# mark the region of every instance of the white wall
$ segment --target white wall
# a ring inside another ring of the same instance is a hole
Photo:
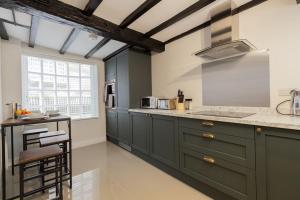
[[[2,52],[1,56],[2,72],[1,80],[2,84],[2,106],[4,110],[4,118],[5,120],[8,116],[9,111],[6,105],[5,107],[5,103],[12,102],[22,102],[21,57],[22,53],[34,55],[44,55],[60,59],[65,59],[91,63],[93,64],[97,64],[98,68],[99,94],[99,118],[72,121],[72,132],[73,146],[74,148],[102,142],[106,140],[105,113],[105,106],[102,100],[104,84],[104,63],[100,60],[92,59],[86,60],[81,57],[73,55],[61,55],[56,51],[41,47],[29,48],[26,44],[22,44],[19,40],[11,39],[8,41],[2,41]],[[20,136],[15,146],[21,146],[21,139]],[[23,127],[19,127],[21,128],[15,129],[19,132],[22,131]],[[62,128],[67,130],[65,125]],[[10,135],[8,134],[8,140]],[[16,150],[16,155],[18,152]]]
[[[282,89],[300,88],[300,61],[299,57],[300,45],[299,34],[300,36],[300,26],[299,22],[300,16],[300,6],[297,5],[295,0],[270,0],[264,3],[239,14],[240,28],[240,38],[245,38],[254,44],[259,49],[270,49],[271,102],[271,107],[275,107],[278,102],[284,98],[289,97],[279,97],[278,91]],[[193,53],[205,47],[204,42],[204,33],[206,28],[167,45],[165,53],[157,54],[152,56],[152,72],[153,96],[159,96],[174,97],[177,93],[177,89],[182,89],[187,97],[193,98],[194,106],[202,106],[201,77],[201,59],[194,56]]]

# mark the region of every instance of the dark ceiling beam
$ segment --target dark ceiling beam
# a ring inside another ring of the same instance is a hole
[[[92,32],[103,37],[112,39],[133,45],[142,47],[153,51],[160,52],[164,51],[165,49],[164,43],[154,39],[150,38],[145,38],[144,34],[134,30],[128,28],[122,29],[115,24],[99,17],[93,15],[89,16],[84,15],[81,10],[75,7],[57,0],[50,1],[16,0],[0,0],[0,6],[9,9],[13,9],[43,18],[43,19],[50,20],[66,25],[72,26],[73,28],[77,28],[84,31]]]
[[[298,5],[299,3],[300,5],[300,0],[296,0]]]
[[[98,7],[102,2],[104,0],[89,0],[83,12],[85,15],[90,16],[91,16]]]
[[[162,0],[147,0],[142,4],[127,17],[123,20],[119,26],[121,28],[125,28],[127,27],[141,16],[144,14],[154,6],[160,2]],[[106,44],[110,41],[110,39],[104,38],[91,50],[86,54],[85,58],[89,58],[90,57],[99,50]],[[118,51],[119,50],[115,51],[118,52]],[[113,51],[112,55],[114,53]]]
[[[107,44],[110,40],[109,38],[103,38],[98,44],[85,55],[86,60],[87,59],[89,58],[101,48]]]
[[[15,23],[6,19],[0,18],[0,22],[4,22],[10,24],[22,27],[23,28],[30,29],[30,26],[22,25],[24,24]]]
[[[203,23],[198,26],[193,28],[178,35],[174,37],[169,39],[170,40],[165,41],[165,44],[168,44],[182,38],[195,32],[210,26],[213,20],[215,22],[225,18],[231,15],[235,15],[260,4],[268,0],[253,0],[231,11],[231,14],[227,11],[229,10],[223,12],[218,15],[216,15],[212,20]]]
[[[210,4],[214,2],[216,0],[200,0],[195,3],[182,11],[171,18],[149,31],[145,34],[148,37],[150,37],[163,30],[179,21],[188,16],[192,14]]]
[[[31,19],[31,24],[30,28],[29,41],[28,45],[33,48],[35,44],[35,42],[37,35],[39,23],[40,18],[36,16],[32,16]]]
[[[61,48],[59,52],[60,54],[64,54],[71,45],[73,43],[80,32],[80,30],[75,28],[73,28],[71,32],[68,36],[66,40]],[[88,16],[92,15],[97,8],[103,0],[89,0],[89,1],[86,6],[83,12],[84,14]]]
[[[130,45],[126,45],[117,50],[111,53],[104,58],[103,59],[104,62],[117,55],[127,49],[133,46]]]
[[[70,46],[74,41],[80,32],[80,30],[75,28],[73,28],[71,32],[65,41],[63,45],[59,51],[60,54],[65,54],[65,53]]]
[[[1,20],[0,25],[0,35],[1,39],[5,40],[9,40],[9,37],[3,22]]]
[[[10,10],[12,11],[13,21],[15,25],[17,24],[16,19],[15,10],[14,9]]]
[[[128,27],[128,26],[144,14],[161,1],[162,0],[147,0],[142,4],[128,16],[125,18],[119,26],[119,27],[124,28]]]

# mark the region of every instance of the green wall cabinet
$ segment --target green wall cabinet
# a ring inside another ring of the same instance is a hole
[[[300,199],[300,189],[299,191],[300,183],[300,131],[270,128],[264,128],[257,127],[256,136],[256,158],[257,196],[257,200],[296,200]]]
[[[105,62],[105,81],[111,81],[116,79],[117,66],[117,62],[116,57],[114,57],[110,59]]]

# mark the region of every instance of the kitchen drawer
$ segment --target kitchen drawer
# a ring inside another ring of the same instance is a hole
[[[204,153],[199,151],[195,151],[182,148],[180,152],[180,168],[182,172],[200,181],[209,185],[214,188],[227,194],[237,199],[242,200],[256,200],[255,174],[254,170],[240,166],[224,160]]]
[[[245,167],[251,168],[255,169],[255,145],[254,140],[228,135],[222,133],[211,131],[206,131],[189,128],[181,127],[180,130],[180,145],[186,148],[195,150],[199,150],[205,153],[219,157],[223,159]]]
[[[187,119],[185,118],[180,120],[180,126],[183,127],[192,128],[201,130],[206,131],[210,131],[222,133],[229,135],[246,138],[250,139],[254,139],[254,126],[248,125],[236,124],[220,122],[203,120],[197,119]]]

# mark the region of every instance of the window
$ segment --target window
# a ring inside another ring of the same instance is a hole
[[[23,83],[23,96],[22,101],[24,107],[32,111],[39,111],[44,112],[52,110],[57,110],[62,114],[70,115],[73,118],[83,118],[98,117],[98,92],[97,69],[96,65],[85,64],[72,62],[49,59],[29,56],[22,56],[22,61],[23,65],[22,69]]]

